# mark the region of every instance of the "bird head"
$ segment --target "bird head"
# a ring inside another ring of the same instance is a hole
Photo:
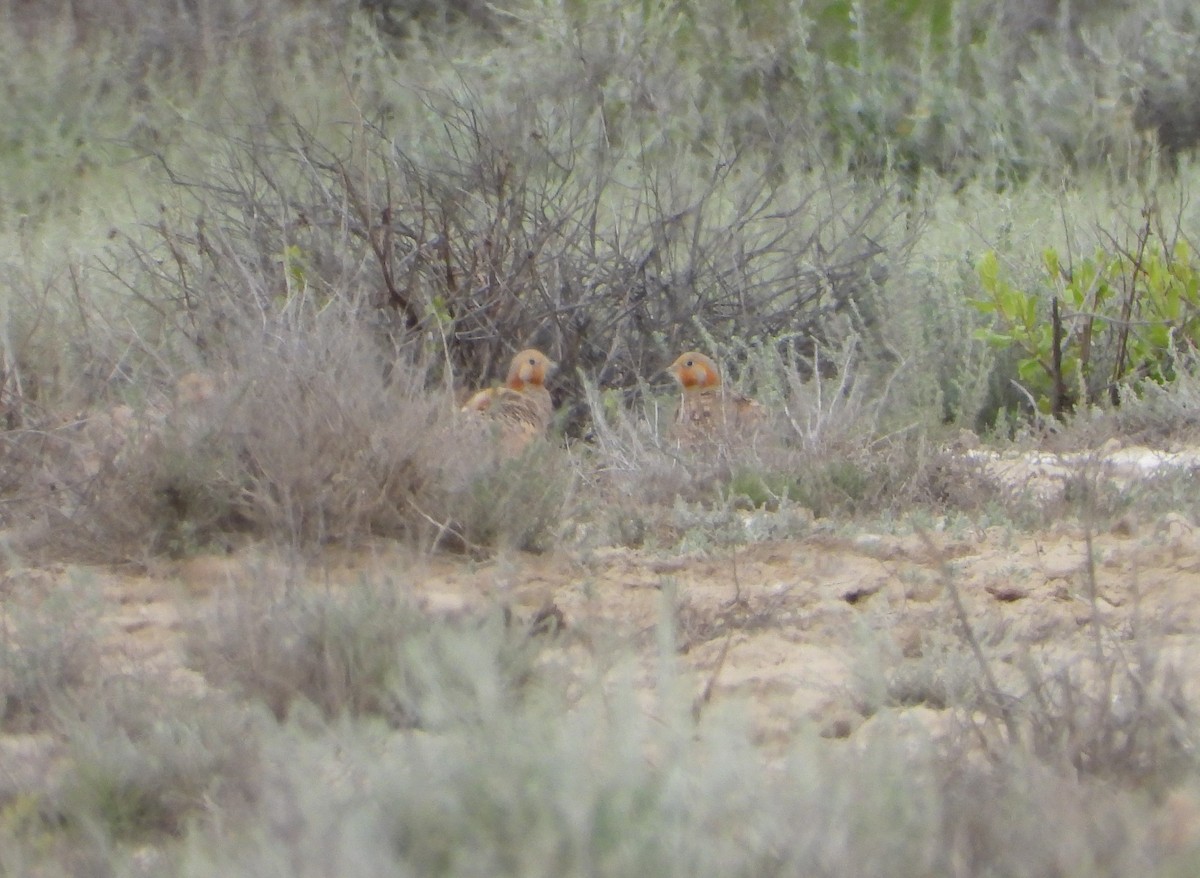
[[[506,382],[507,386],[514,390],[523,390],[527,385],[542,386],[556,366],[546,355],[535,349],[527,349],[516,354],[511,362]]]
[[[704,354],[694,351],[690,351],[683,354],[671,365],[665,371],[671,374],[684,389],[695,388],[701,389],[720,386],[721,381],[718,369],[714,361]]]

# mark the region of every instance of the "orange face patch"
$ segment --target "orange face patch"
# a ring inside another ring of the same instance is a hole
[[[707,356],[698,352],[687,352],[679,357],[667,370],[672,374],[680,385],[685,388],[702,388],[715,387],[720,384],[720,378],[715,363]]]

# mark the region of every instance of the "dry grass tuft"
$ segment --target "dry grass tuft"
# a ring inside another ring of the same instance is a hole
[[[569,494],[573,472],[562,452],[541,441],[522,457],[508,461],[496,451],[492,437],[455,408],[449,394],[429,389],[428,371],[401,352],[385,350],[355,316],[326,313],[308,322],[281,321],[268,331],[229,333],[219,367],[182,376],[175,391],[135,410],[123,405],[51,432],[29,430],[10,433],[7,447],[12,457],[38,457],[41,464],[11,486],[12,513],[41,523],[24,548],[41,547],[69,556],[108,561],[140,560],[155,554],[181,555],[224,544],[238,534],[299,545],[311,545],[375,535],[412,538],[439,545],[448,535],[473,548],[506,544],[539,549],[549,545]]]
[[[69,700],[75,692],[94,682],[100,657],[99,599],[86,580],[73,580],[67,585],[57,584],[51,588],[19,570],[5,575],[0,586],[0,730],[11,732],[44,729],[51,720],[56,707]]]
[[[88,693],[87,697],[57,712],[56,725],[66,742],[67,761],[54,785],[45,792],[45,810],[84,832],[101,828],[110,838],[126,840],[153,839],[181,833],[189,820],[209,814],[218,808],[233,813],[245,808],[256,793],[259,771],[259,747],[266,728],[263,717],[218,695],[176,695],[152,680],[115,677]]]
[[[401,586],[391,581],[364,581],[343,591],[308,591],[275,582],[241,583],[236,590],[217,596],[206,613],[193,619],[188,628],[188,651],[191,662],[215,687],[231,687],[246,697],[264,703],[278,718],[286,718],[300,704],[313,705],[325,718],[379,716],[394,728],[440,728],[448,723],[475,722],[518,697],[531,675],[541,639],[508,624],[507,614],[499,612],[457,619],[432,618],[414,607]]]

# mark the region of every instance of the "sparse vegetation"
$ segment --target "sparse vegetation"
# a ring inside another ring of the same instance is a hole
[[[510,700],[520,700],[522,688],[534,677],[539,643],[527,623],[501,611],[452,619],[432,619],[412,605],[397,582],[361,581],[345,595],[299,588],[269,581],[242,584],[248,592],[233,591],[216,599],[210,612],[192,623],[188,643],[192,663],[216,688],[229,688],[266,705],[277,718],[285,719],[299,706],[310,705],[329,721],[342,717],[378,716],[394,727],[433,730],[470,722],[486,722]]]
[[[179,834],[193,817],[201,816],[217,802],[223,807],[244,807],[257,793],[254,780],[259,767],[264,726],[262,715],[217,696],[184,696],[171,691],[163,682],[115,678],[94,689],[74,706],[60,711],[57,720],[66,741],[66,760],[40,807],[45,821],[62,820],[69,829],[86,836],[90,831],[121,841],[143,841]]]
[[[97,629],[101,612],[101,598],[93,589],[94,584],[82,579],[52,586],[42,578],[15,571],[6,575],[0,594],[3,599],[0,614],[0,729],[10,732],[26,732],[44,727],[57,706],[70,698],[71,692],[95,681],[95,668],[99,658],[99,633]]]
[[[0,2],[0,551],[0,875],[136,875],[1193,875],[1200,851],[1195,668],[1200,617],[1170,584],[1194,575],[1198,315],[1194,149],[1200,142],[1195,4],[970,0],[475,2],[261,0]],[[554,425],[517,457],[458,408],[467,392],[496,381],[513,352],[533,345],[556,359]],[[661,370],[692,348],[718,361],[725,387],[762,405],[753,433],[687,446],[670,433],[679,391]],[[1163,449],[1157,469],[1118,447],[1124,440]]]

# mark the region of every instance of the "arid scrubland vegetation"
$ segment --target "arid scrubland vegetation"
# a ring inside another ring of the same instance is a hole
[[[1192,447],[1200,416],[1200,211],[1192,198],[1200,130],[1200,17],[1191,1],[957,0],[392,2],[388,0],[0,1],[0,515],[0,875],[996,875],[1194,875],[1200,862],[1199,663],[1200,506]],[[554,359],[552,435],[513,456],[458,408],[470,391],[496,382],[523,347]],[[752,438],[685,448],[669,438],[678,393],[664,368],[693,348],[714,355],[730,388],[754,397],[764,413]],[[1113,457],[1143,445],[1160,453],[1155,469]]]

